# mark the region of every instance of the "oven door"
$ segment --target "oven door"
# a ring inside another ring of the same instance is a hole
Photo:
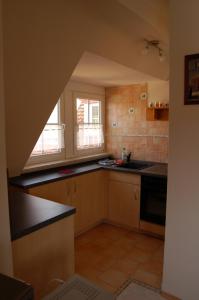
[[[146,176],[142,176],[141,185],[141,200],[140,219],[143,220],[153,223],[163,225],[165,225],[166,209],[166,202],[167,184],[167,180],[166,178],[162,178]]]

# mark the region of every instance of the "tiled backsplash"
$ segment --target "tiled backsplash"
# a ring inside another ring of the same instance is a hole
[[[134,84],[134,85],[118,87],[106,88],[106,141],[107,151],[113,153],[115,157],[121,157],[121,152],[123,147],[132,152],[134,160],[135,159],[156,161],[159,162],[168,162],[168,121],[146,121],[146,114],[147,100],[140,100],[140,94],[143,92],[147,92],[147,84]],[[134,112],[129,114],[129,108],[133,108]]]

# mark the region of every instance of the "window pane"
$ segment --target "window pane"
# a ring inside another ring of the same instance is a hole
[[[96,100],[89,100],[89,123],[100,123],[100,101]]]
[[[77,149],[80,149],[97,148],[101,147],[104,141],[103,136],[102,124],[79,124],[77,130]]]
[[[52,112],[47,122],[47,124],[58,124],[59,120],[59,104],[57,103]]]
[[[60,153],[63,145],[63,129],[58,125],[46,125],[39,138],[32,152],[31,156],[45,155],[46,154]]]
[[[76,103],[77,119],[77,124],[87,123],[89,122],[88,117],[88,107],[89,101],[87,99],[83,99],[77,98]]]
[[[36,156],[43,155],[60,153],[62,148],[64,147],[64,131],[63,127],[59,123],[59,119],[60,107],[59,102],[58,102],[55,107],[48,120],[31,154],[31,156]]]

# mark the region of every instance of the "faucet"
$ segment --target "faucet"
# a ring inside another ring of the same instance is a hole
[[[130,162],[130,160],[132,152],[129,152],[127,156],[127,162]]]

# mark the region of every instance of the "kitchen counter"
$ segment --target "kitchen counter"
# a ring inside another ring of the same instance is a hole
[[[9,179],[9,182],[11,185],[26,189],[47,183],[68,178],[95,171],[102,169],[107,169],[123,172],[133,173],[143,175],[163,177],[167,177],[167,164],[163,163],[154,163],[154,165],[141,170],[129,169],[124,168],[121,166],[102,166],[96,163],[96,162],[91,162],[80,164],[69,166],[65,166],[54,169],[47,169],[49,170],[35,172],[15,177]]]
[[[30,300],[34,298],[33,293],[34,295],[33,289],[30,285],[17,279],[6,276],[7,275],[0,274],[0,285],[1,299],[8,300],[17,300],[15,299],[22,300],[28,299]]]
[[[96,163],[86,163],[82,164],[81,164],[70,166],[65,166],[53,169],[49,169],[44,171],[39,171],[31,173],[20,175],[22,176],[17,176],[9,179],[9,183],[14,186],[21,187],[19,188],[27,189],[36,186],[56,181],[83,174],[101,169],[102,167]]]
[[[147,168],[147,169],[141,171],[141,173],[142,175],[146,175],[160,177],[167,177],[168,169],[168,165],[166,164],[159,164],[152,166]]]
[[[39,229],[55,222],[71,215],[75,213],[76,209],[70,206],[64,205],[51,201],[37,197],[26,194],[22,192],[14,191],[15,192],[10,192],[9,197],[9,204],[11,228],[11,239],[15,240],[33,232]]]
[[[163,177],[167,177],[167,171],[168,167],[167,164],[163,163],[154,163],[154,165],[140,170],[130,169],[123,168],[122,166],[115,166],[105,167],[103,168],[108,169],[116,171],[126,172],[131,173],[148,176]]]

